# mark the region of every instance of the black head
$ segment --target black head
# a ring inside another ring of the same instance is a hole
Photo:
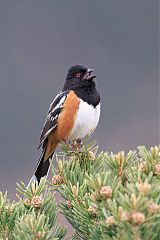
[[[84,79],[84,81],[88,80],[92,80],[96,77],[95,75],[91,75],[91,73],[95,70],[91,69],[90,69],[83,65],[73,65],[68,71],[67,77],[66,80],[70,80],[75,79],[78,81],[83,81]]]
[[[97,76],[91,74],[93,71],[93,69],[90,69],[83,65],[73,65],[68,71],[67,77],[63,87],[62,90],[63,91],[68,91],[73,90],[78,97],[84,101],[94,106],[95,107],[99,104],[100,100],[100,96],[99,93],[96,88],[94,80],[93,79]]]

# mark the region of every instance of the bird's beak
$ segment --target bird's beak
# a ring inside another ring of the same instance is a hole
[[[86,72],[91,73],[95,70],[93,69],[87,69],[89,70]]]
[[[84,77],[85,79],[90,80],[96,77],[96,75],[91,75],[91,73],[95,70],[93,69],[88,69]]]

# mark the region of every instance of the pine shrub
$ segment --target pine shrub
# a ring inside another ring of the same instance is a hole
[[[68,239],[73,240],[147,240],[160,240],[160,146],[151,147],[148,151],[145,146],[138,147],[136,151],[125,152],[120,150],[117,154],[105,152],[98,153],[98,147],[93,143],[90,144],[84,143],[81,149],[75,144],[71,146],[67,144],[62,144],[62,153],[57,154],[57,170],[52,166],[52,171],[53,175],[51,181],[42,180],[39,185],[31,184],[29,190],[22,181],[17,188],[17,193],[18,201],[11,203],[7,198],[7,194],[0,193],[0,239],[7,240],[58,240],[65,239],[66,232],[66,228],[59,225],[57,219],[57,215],[59,211],[64,215],[75,231],[75,234]],[[57,206],[54,198],[54,191],[59,192],[63,199]]]

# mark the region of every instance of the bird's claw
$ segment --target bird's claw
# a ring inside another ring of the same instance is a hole
[[[82,147],[82,144],[81,139],[74,139],[72,143],[71,142],[71,146],[73,150],[77,150],[80,151]]]

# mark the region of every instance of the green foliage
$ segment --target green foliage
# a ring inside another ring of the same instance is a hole
[[[62,146],[64,153],[59,155],[58,160],[58,169],[54,173],[52,180],[52,187],[60,192],[65,200],[60,205],[61,211],[76,231],[76,235],[72,236],[72,240],[84,239],[85,240],[107,240],[105,239],[124,240],[132,239],[139,240],[147,240],[149,239],[158,240],[160,235],[160,146],[151,147],[148,151],[144,146],[138,147],[138,151],[129,151],[127,154],[121,151],[116,154],[103,153],[97,154],[97,147],[91,144],[82,147],[81,151],[75,148],[73,151],[67,144]]]
[[[12,234],[13,228],[14,230],[14,225],[17,214],[18,205],[15,203],[10,203],[10,202],[7,198],[7,193],[6,193],[3,195],[0,191],[0,239],[8,239]]]
[[[39,186],[34,184],[30,184],[30,189],[27,189],[24,183],[18,184],[17,191],[21,194],[21,198],[18,194],[19,201],[15,203],[16,202],[10,203],[7,199],[7,194],[4,195],[0,192],[0,208],[1,212],[0,217],[0,239],[6,240],[10,239],[11,240],[55,240],[59,240],[64,239],[65,234],[66,230],[58,225],[57,220],[57,208],[54,197],[50,190],[46,185],[44,179]],[[45,189],[45,195],[43,193]]]
[[[3,194],[0,191],[0,240],[62,240],[65,238],[66,230],[58,224],[57,219],[59,208],[62,213],[75,230],[75,235],[68,239],[73,240],[137,240],[160,240],[160,230],[160,146],[151,147],[148,151],[144,146],[138,147],[137,151],[129,151],[127,154],[121,151],[116,154],[110,153],[103,153],[97,154],[98,150],[94,143],[89,144],[85,143],[80,149],[80,143],[73,142],[72,146],[65,144],[62,145],[63,152],[59,154],[57,158],[58,164],[57,170],[52,167],[53,175],[51,183],[42,180],[39,185],[31,184],[28,189],[23,182],[17,185],[17,196],[19,200],[11,203],[7,198],[7,193]],[[64,200],[57,206],[53,195],[56,190],[62,195]]]

